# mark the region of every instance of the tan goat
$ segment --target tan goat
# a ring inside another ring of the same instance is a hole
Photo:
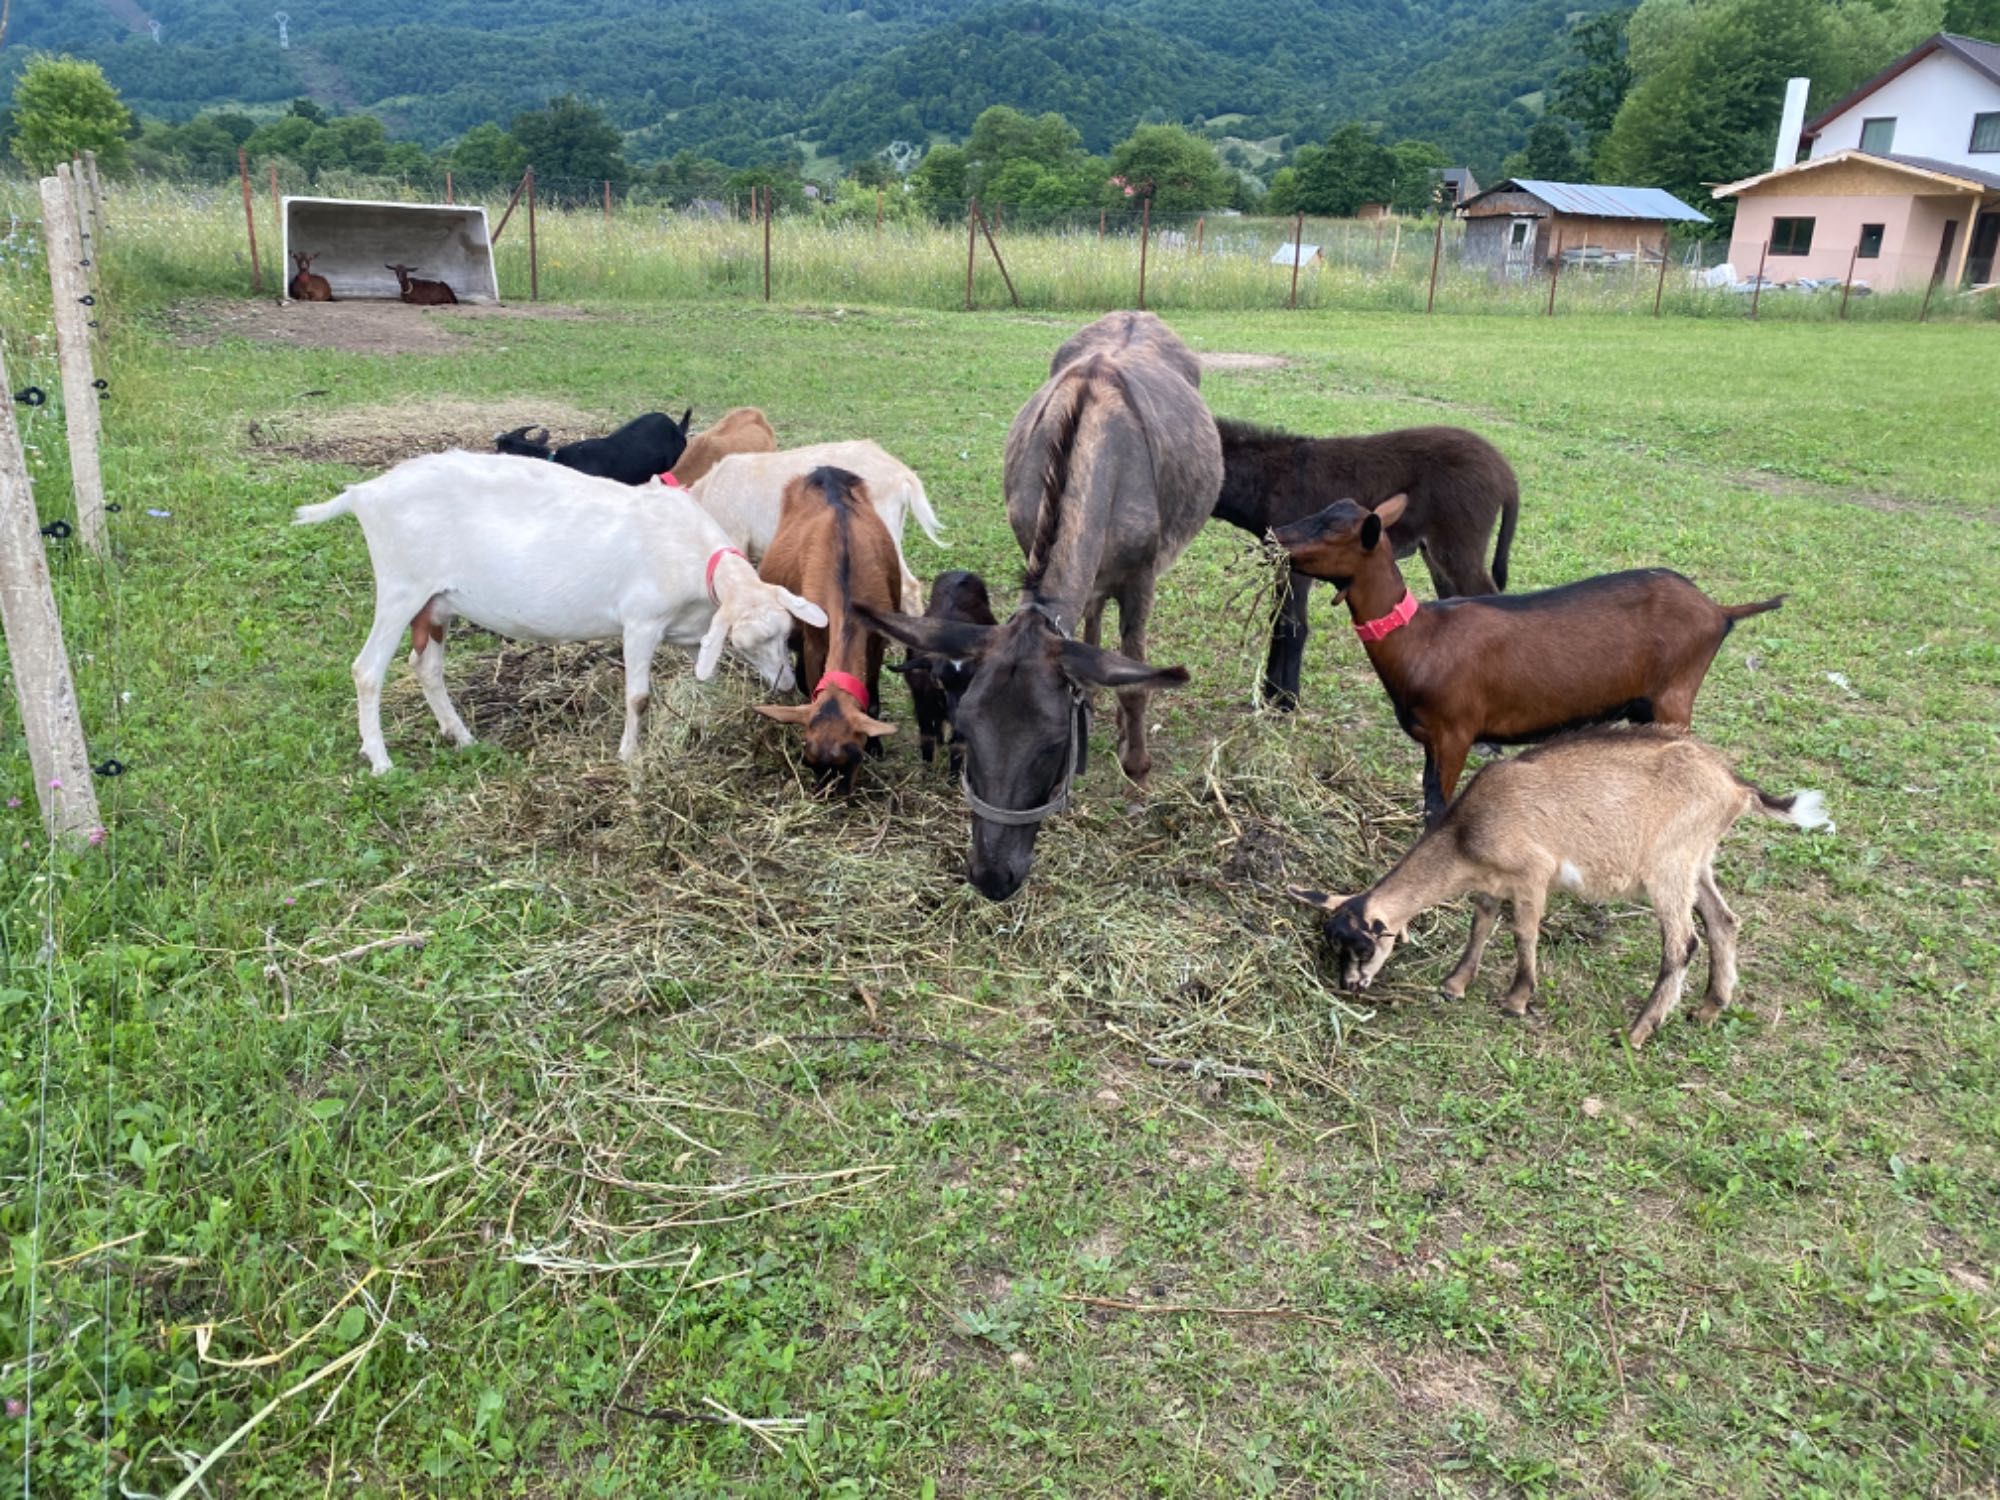
[[[1324,922],[1325,939],[1341,956],[1343,985],[1366,990],[1418,914],[1470,892],[1475,910],[1468,946],[1441,989],[1448,998],[1462,998],[1474,977],[1502,901],[1510,903],[1517,950],[1516,977],[1500,1004],[1507,1015],[1524,1016],[1533,993],[1538,926],[1550,891],[1561,888],[1593,903],[1645,895],[1662,926],[1663,954],[1659,978],[1628,1039],[1634,1049],[1645,1044],[1676,1004],[1697,943],[1693,915],[1699,910],[1711,949],[1708,991],[1696,1019],[1710,1023],[1731,1000],[1735,981],[1738,920],[1717,888],[1712,864],[1718,843],[1740,816],[1752,811],[1805,828],[1833,828],[1816,790],[1773,796],[1737,778],[1718,752],[1678,730],[1648,726],[1571,734],[1482,769],[1443,816],[1378,883],[1359,895],[1339,897],[1293,887],[1293,896],[1331,913]]]
[[[740,453],[769,453],[778,451],[775,435],[767,417],[757,408],[736,408],[728,411],[704,430],[688,439],[686,449],[671,470],[673,476],[683,486],[690,486],[703,477],[724,457]]]

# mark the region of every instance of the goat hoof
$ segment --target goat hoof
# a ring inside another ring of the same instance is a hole
[[[1715,1023],[1725,1006],[1724,1002],[1713,1000],[1705,1000],[1693,1013],[1694,1020],[1705,1025]]]

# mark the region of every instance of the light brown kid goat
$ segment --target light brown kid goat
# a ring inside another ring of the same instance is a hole
[[[683,487],[692,485],[702,478],[724,457],[735,454],[778,452],[774,433],[767,417],[757,408],[736,408],[728,411],[704,430],[689,438],[685,449],[671,471],[674,478]]]
[[[1717,888],[1712,864],[1718,843],[1740,816],[1751,811],[1807,829],[1833,829],[1817,790],[1774,796],[1737,778],[1718,752],[1676,729],[1649,726],[1572,734],[1481,769],[1445,814],[1378,883],[1359,895],[1341,897],[1293,887],[1292,895],[1331,914],[1324,921],[1325,940],[1340,956],[1345,987],[1366,990],[1416,916],[1470,892],[1475,909],[1468,946],[1441,988],[1448,998],[1462,998],[1474,977],[1502,900],[1511,904],[1518,968],[1500,1006],[1507,1015],[1523,1016],[1534,992],[1538,928],[1549,892],[1562,888],[1595,903],[1645,895],[1661,924],[1663,955],[1658,980],[1628,1039],[1636,1050],[1652,1036],[1676,1004],[1697,944],[1693,916],[1699,910],[1711,950],[1708,991],[1695,1019],[1710,1023],[1730,1001],[1735,984],[1737,919]]]

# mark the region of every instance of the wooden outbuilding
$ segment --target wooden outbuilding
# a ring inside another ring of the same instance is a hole
[[[1546,267],[1559,252],[1569,259],[1655,258],[1663,252],[1670,223],[1706,224],[1710,220],[1663,189],[1562,183],[1529,179],[1509,179],[1462,202],[1456,212],[1467,223],[1461,262],[1469,266],[1485,266],[1501,274],[1528,275]]]

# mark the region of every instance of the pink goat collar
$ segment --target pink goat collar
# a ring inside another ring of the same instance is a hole
[[[830,689],[837,689],[847,693],[858,701],[865,710],[870,705],[870,697],[865,683],[859,678],[846,672],[830,670],[824,673],[815,688],[813,696],[815,700]]]
[[[672,489],[685,488],[671,470],[670,470],[657,475],[658,482],[665,487]]]
[[[1355,632],[1363,642],[1375,642],[1383,639],[1408,623],[1416,615],[1419,605],[1414,595],[1406,590],[1405,594],[1399,604],[1388,614],[1373,620],[1355,623]]]
[[[720,560],[725,556],[732,555],[748,560],[741,551],[733,547],[724,547],[713,552],[706,563],[705,584],[709,598],[713,604],[719,605],[719,599],[715,591],[714,578]]]

